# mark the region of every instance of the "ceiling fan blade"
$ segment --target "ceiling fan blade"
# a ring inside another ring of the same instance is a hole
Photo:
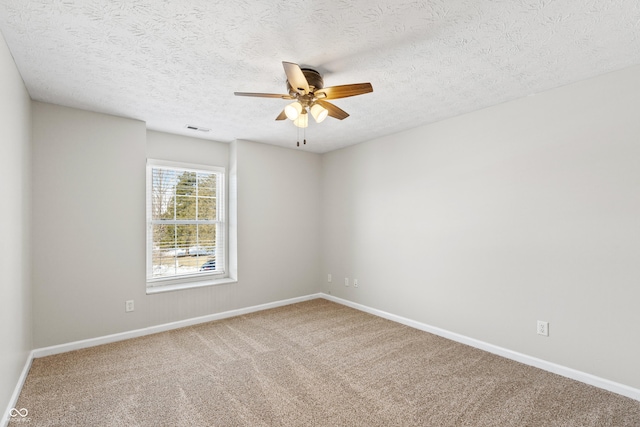
[[[234,92],[234,95],[239,96],[259,97],[270,98],[291,99],[293,99],[292,95],[280,94],[256,93],[238,92]]]
[[[333,104],[326,101],[317,100],[316,103],[320,105],[328,110],[328,115],[337,119],[342,120],[348,117],[349,115],[348,113]]]
[[[315,96],[320,99],[335,99],[342,98],[364,94],[368,93],[373,92],[372,84],[368,83],[360,83],[356,84],[351,84],[329,87],[317,90],[314,93]]]
[[[277,116],[278,117],[274,120],[278,121],[279,120],[283,120],[287,119],[287,117],[284,110]]]
[[[309,93],[309,86],[307,81],[301,69],[298,64],[283,61],[282,63],[290,86],[299,93],[305,95]]]

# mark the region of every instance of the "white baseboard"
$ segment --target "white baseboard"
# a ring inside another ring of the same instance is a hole
[[[318,293],[305,296],[228,311],[120,333],[48,347],[33,350],[30,354],[3,419],[8,423],[9,412],[17,400],[29,370],[33,358],[42,357],[152,334],[217,320],[228,318],[315,299],[322,298],[374,315],[455,341],[525,364],[569,378],[634,399],[640,402],[640,390],[635,388],[550,362],[504,348],[449,331],[399,316],[323,293]]]
[[[635,388],[580,371],[520,353],[449,331],[399,316],[326,294],[321,294],[322,298],[371,314],[427,332],[501,356],[506,358],[597,387],[640,401],[640,389]]]
[[[320,298],[323,294],[313,294],[305,296],[289,299],[213,314],[169,323],[115,334],[46,347],[33,350],[33,357],[37,358],[66,352],[110,343],[143,336],[180,328],[208,322],[242,315],[269,309]]]
[[[11,419],[11,410],[14,408],[19,409],[23,408],[16,408],[16,404],[18,400],[20,393],[25,382],[33,360],[34,356],[34,351],[29,352],[29,353],[26,361],[13,393],[6,409],[4,413],[3,417],[0,421],[0,426],[4,427],[8,426],[9,422]]]

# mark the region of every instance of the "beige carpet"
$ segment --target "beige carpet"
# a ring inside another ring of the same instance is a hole
[[[130,340],[38,359],[34,361],[16,407],[28,409],[28,426],[475,426],[640,426],[640,402],[611,393],[321,299]]]

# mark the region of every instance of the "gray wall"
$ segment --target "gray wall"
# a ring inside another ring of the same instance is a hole
[[[275,301],[319,292],[318,280],[320,273],[320,225],[321,217],[320,194],[321,155],[246,141],[237,141],[238,193],[238,254],[239,294],[237,306],[246,306],[268,301]]]
[[[309,294],[318,291],[315,279],[319,275],[320,187],[320,155],[312,154],[243,141],[235,142],[233,148],[237,164],[230,165],[230,145],[186,137],[146,131],[142,122],[42,103],[34,103],[33,133],[34,185],[33,236],[37,244],[34,248],[34,346],[41,347],[111,334]],[[238,265],[238,283],[147,295],[145,291],[145,162],[147,157],[237,168]],[[124,304],[127,299],[135,300],[135,312],[125,313]]]
[[[340,297],[640,389],[640,311],[637,306],[640,299],[640,66],[586,81],[327,154],[323,158],[323,276],[333,273],[333,284],[324,281],[323,290]],[[536,335],[536,320],[550,321],[550,337]],[[344,277],[359,279],[360,288],[344,287]]]
[[[0,314],[0,415],[4,412],[32,347],[31,300],[30,261],[29,255],[30,245],[30,177],[31,101],[3,38],[0,33],[0,182],[2,182],[2,200],[0,212],[0,300],[2,305]]]
[[[36,348],[110,334],[143,326],[145,279],[145,150],[146,128],[143,122],[52,105],[33,102],[33,240],[34,344]],[[124,300],[135,299],[140,309],[130,315],[124,313]]]

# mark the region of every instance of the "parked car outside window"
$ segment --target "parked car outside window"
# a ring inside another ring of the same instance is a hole
[[[211,260],[207,260],[200,268],[200,271],[206,271],[215,270],[216,268],[216,263],[215,259],[209,259]]]

